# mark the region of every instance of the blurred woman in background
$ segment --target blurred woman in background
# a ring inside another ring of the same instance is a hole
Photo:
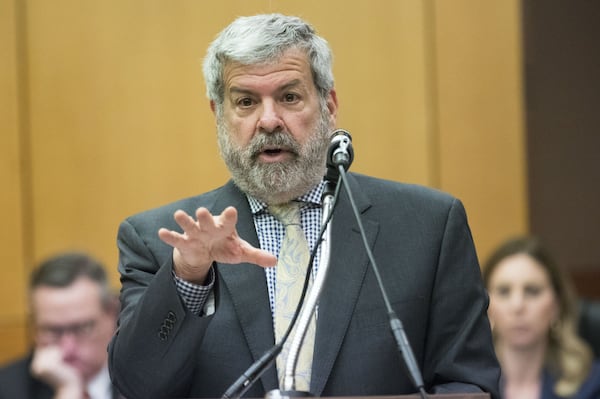
[[[484,281],[490,296],[489,315],[493,330],[496,352],[502,368],[501,392],[504,399],[542,399],[561,398],[600,399],[600,363],[594,362],[591,349],[577,334],[576,300],[570,281],[537,238],[529,237],[520,237],[505,242],[492,254],[484,266]]]

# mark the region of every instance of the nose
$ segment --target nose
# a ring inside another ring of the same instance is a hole
[[[257,124],[257,131],[263,131],[261,132],[271,133],[282,129],[284,126],[283,120],[280,114],[280,111],[275,101],[271,100],[263,100],[262,105],[261,111]]]
[[[69,333],[66,333],[61,335],[59,342],[59,344],[65,357],[67,357],[77,349],[78,345],[77,337],[73,334]]]
[[[525,299],[523,294],[519,292],[514,292],[510,299],[511,308],[515,311],[518,311],[522,309],[525,302]]]

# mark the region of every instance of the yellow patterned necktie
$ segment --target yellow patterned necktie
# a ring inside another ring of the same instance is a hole
[[[301,203],[291,202],[286,204],[269,206],[269,211],[285,226],[285,231],[276,268],[276,281],[275,314],[274,320],[276,342],[279,342],[287,329],[300,299],[310,256],[308,244],[301,226],[300,217],[300,209]],[[296,390],[309,392],[311,373],[316,323],[314,314],[309,324],[298,358],[295,376]],[[290,344],[294,336],[295,328],[294,328],[277,359],[277,369],[280,381],[283,379]]]

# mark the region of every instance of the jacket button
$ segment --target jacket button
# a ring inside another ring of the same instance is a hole
[[[175,313],[173,311],[169,311],[167,316],[168,317],[166,318],[172,322],[176,322],[177,318]]]

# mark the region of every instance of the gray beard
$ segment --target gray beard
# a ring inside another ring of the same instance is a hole
[[[326,171],[326,158],[329,141],[328,119],[326,112],[321,112],[321,116],[313,133],[304,146],[300,145],[290,134],[282,131],[270,133],[259,132],[245,148],[238,147],[232,142],[230,133],[220,117],[217,118],[217,125],[218,141],[220,152],[232,176],[234,183],[244,192],[268,204],[275,204],[284,203],[307,193],[321,181]],[[284,146],[295,156],[290,160],[283,162],[265,164],[258,162],[258,155],[266,145]]]

